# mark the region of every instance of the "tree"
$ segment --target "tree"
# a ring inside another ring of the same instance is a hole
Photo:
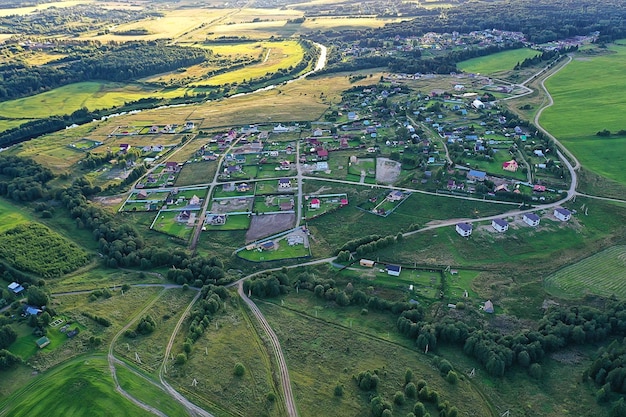
[[[245,373],[245,368],[243,364],[239,362],[235,364],[234,369],[234,375],[238,377],[242,377]]]
[[[339,397],[343,396],[344,386],[340,383],[338,382],[335,387],[334,390],[334,395],[338,397]]]
[[[187,355],[184,353],[180,353],[176,356],[175,363],[178,365],[183,365],[186,363],[187,359]]]
[[[399,391],[397,391],[394,395],[394,403],[398,405],[403,405],[405,402],[405,396],[403,392]]]
[[[40,321],[42,326],[48,326],[50,323],[52,319],[50,315],[47,311],[46,311],[42,313],[40,317]]]
[[[449,383],[454,385],[455,384],[458,382],[458,376],[456,372],[452,370],[450,370],[447,374],[446,379]]]
[[[534,363],[530,366],[529,371],[529,375],[533,378],[537,380],[540,380],[542,376],[542,370],[541,366],[538,363]]]
[[[48,303],[48,297],[46,293],[42,290],[37,287],[31,286],[28,291],[27,302],[30,305],[39,307],[44,306]]]
[[[421,402],[417,402],[414,406],[413,413],[414,413],[416,417],[424,417],[426,414],[426,409],[423,403]]]
[[[0,349],[4,349],[10,346],[17,338],[17,332],[9,325],[5,325],[0,328]]]
[[[413,373],[411,369],[407,369],[405,372],[405,384],[407,384],[411,382],[413,378]]]
[[[413,399],[417,397],[417,389],[414,383],[413,382],[409,382],[405,387],[405,393],[406,397]]]

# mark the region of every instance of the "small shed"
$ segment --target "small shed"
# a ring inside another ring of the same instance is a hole
[[[50,340],[46,337],[45,336],[36,340],[36,342],[35,342],[39,349],[43,349],[45,347],[50,344]]]
[[[483,310],[487,313],[493,314],[494,312],[494,308],[493,303],[489,300],[488,300],[484,303]]]
[[[361,259],[359,263],[360,265],[361,266],[370,268],[374,267],[375,263],[373,260],[365,259]]]
[[[8,285],[8,289],[15,294],[19,294],[20,292],[24,291],[24,287],[18,283],[16,282],[12,282],[12,283]]]
[[[401,272],[401,267],[402,266],[389,264],[386,267],[387,274],[393,276],[399,276]]]

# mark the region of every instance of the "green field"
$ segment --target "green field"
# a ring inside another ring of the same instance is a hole
[[[23,209],[18,208],[11,203],[5,200],[0,199],[0,234],[19,225],[27,223],[31,220],[25,213]]]
[[[181,213],[181,211],[162,211],[158,213],[159,218],[154,223],[153,231],[154,230],[185,240],[190,239],[193,231],[193,227],[182,221],[178,221],[177,218]],[[194,213],[198,215],[200,211],[189,211],[189,213]]]
[[[0,404],[1,414],[6,416],[21,417],[51,415],[68,417],[125,416],[131,417],[152,416],[152,414],[141,409],[122,397],[115,390],[105,357],[89,357],[62,365],[40,376],[24,389],[4,400]]]
[[[626,45],[613,45],[608,48],[611,53],[594,56],[579,56],[544,83],[554,99],[554,105],[546,109],[542,114],[540,121],[543,127],[560,140],[579,160],[587,168],[596,173],[626,185],[626,178],[623,174],[623,167],[626,162],[626,136],[597,137],[596,132],[606,129],[613,133],[626,128],[623,115],[626,110],[626,102],[622,99],[626,93],[626,85],[615,80],[621,80],[626,67]]]
[[[486,74],[490,74],[501,71],[513,70],[516,64],[521,62],[527,58],[531,58],[539,54],[538,52],[529,48],[522,48],[520,49],[510,50],[488,55],[483,57],[474,58],[458,63],[457,67],[464,72]]]
[[[547,291],[552,294],[568,298],[581,298],[588,294],[597,295],[607,297],[614,296],[620,299],[626,299],[626,282],[623,278],[623,272],[626,265],[626,246],[621,245],[611,247],[605,250],[564,268],[545,278],[544,284]]]

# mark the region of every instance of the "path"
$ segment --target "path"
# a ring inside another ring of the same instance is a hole
[[[286,407],[289,417],[297,417],[298,414],[293,395],[289,373],[286,364],[278,338],[265,318],[254,302],[246,296],[243,290],[243,281],[240,279],[238,286],[238,292],[240,296],[248,306],[269,338],[269,342],[276,358],[276,361],[279,368],[279,375]]]

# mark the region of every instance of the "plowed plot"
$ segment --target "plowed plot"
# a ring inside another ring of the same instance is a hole
[[[253,216],[250,227],[246,235],[246,241],[250,242],[282,231],[287,230],[293,227],[295,223],[295,213],[286,213],[284,214],[274,214]]]

